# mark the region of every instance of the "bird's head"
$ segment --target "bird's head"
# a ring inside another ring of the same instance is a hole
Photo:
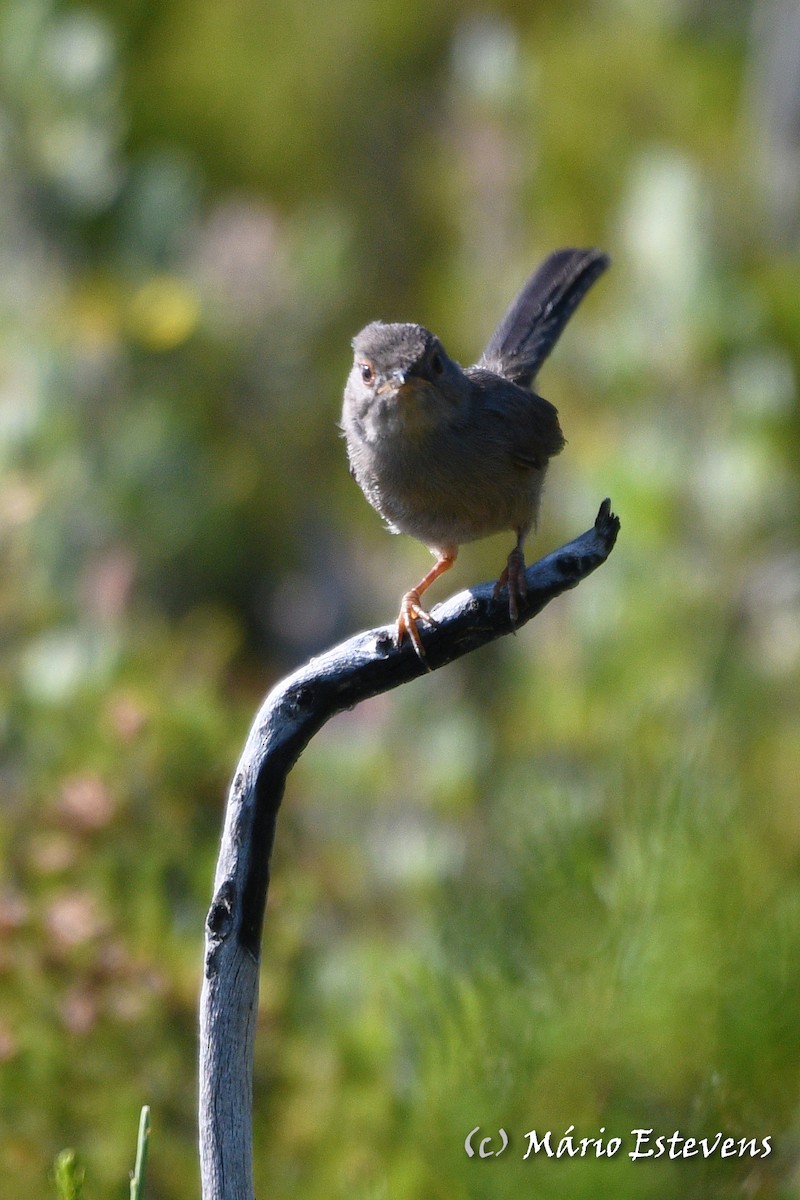
[[[347,395],[351,404],[361,413],[375,407],[388,418],[421,428],[436,420],[441,420],[463,400],[467,381],[459,365],[447,355],[438,338],[422,326],[415,324],[385,323],[377,321],[365,327],[353,340],[354,359],[347,386]]]

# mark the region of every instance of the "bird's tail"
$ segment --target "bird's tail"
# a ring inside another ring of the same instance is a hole
[[[594,282],[608,267],[610,260],[606,254],[596,249],[562,249],[551,254],[531,276],[500,322],[482,355],[478,364],[522,386],[529,387],[561,333],[570,316]]]

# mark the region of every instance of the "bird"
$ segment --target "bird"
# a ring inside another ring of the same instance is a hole
[[[462,544],[508,530],[516,539],[494,589],[495,597],[507,586],[509,614],[514,625],[526,600],[524,544],[537,519],[547,464],[565,445],[556,408],[532,389],[538,372],[581,299],[610,263],[608,255],[597,249],[564,248],[551,253],[528,279],[500,321],[476,364],[465,369],[447,354],[440,339],[421,324],[371,322],[352,340],[353,362],[344,391],[341,425],[351,472],[371,506],[380,514],[391,532],[408,534],[425,544],[436,559],[434,566],[403,596],[395,628],[398,647],[407,636],[420,659],[426,658],[418,623],[436,625],[420,599],[437,578],[452,567]]]

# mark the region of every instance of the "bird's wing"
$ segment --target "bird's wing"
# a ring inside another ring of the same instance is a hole
[[[561,333],[567,321],[585,294],[610,263],[609,256],[596,249],[562,249],[551,254],[531,276],[498,325],[477,365],[490,370],[524,387],[530,386]]]
[[[487,450],[503,450],[519,467],[543,470],[550,458],[558,454],[565,444],[556,409],[549,401],[480,367],[469,368],[466,374],[476,386],[470,417],[471,429],[480,432]]]

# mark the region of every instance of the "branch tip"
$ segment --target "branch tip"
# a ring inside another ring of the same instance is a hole
[[[615,542],[621,526],[620,518],[611,510],[611,498],[605,498],[600,506],[595,523],[595,530],[603,539],[610,551]]]

